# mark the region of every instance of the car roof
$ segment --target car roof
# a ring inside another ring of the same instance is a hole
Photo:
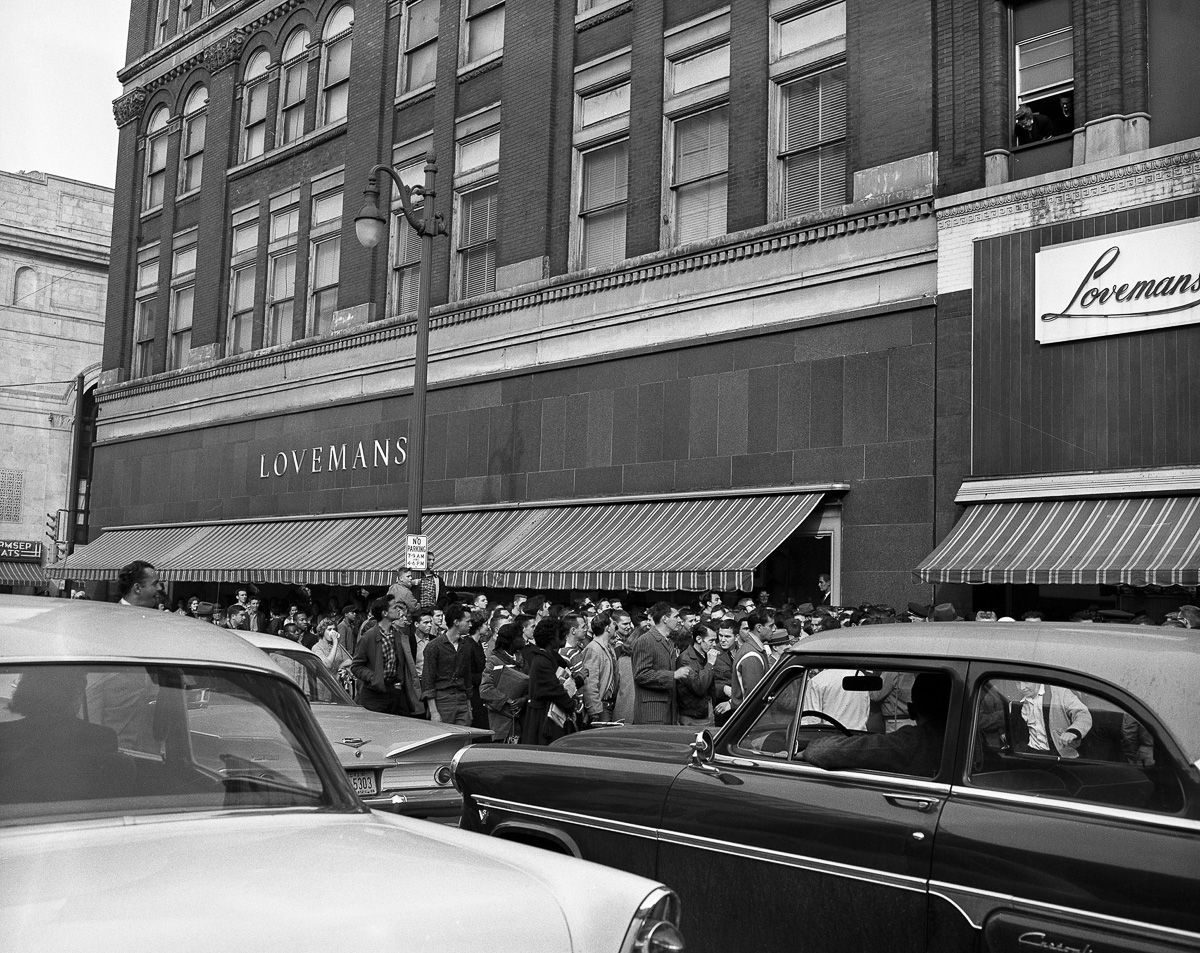
[[[788,650],[789,654],[799,655],[827,653],[888,656],[910,656],[1047,666],[1080,673],[1123,688],[1154,711],[1182,744],[1190,762],[1200,758],[1200,695],[1194,688],[1200,681],[1200,637],[1190,630],[1116,624],[1060,623],[1029,623],[929,622],[925,623],[872,625],[826,631],[807,636]]]
[[[234,633],[188,617],[146,608],[84,600],[0,595],[0,661],[145,661],[193,664],[215,663],[257,670],[278,676],[280,671],[263,652],[238,638]]]

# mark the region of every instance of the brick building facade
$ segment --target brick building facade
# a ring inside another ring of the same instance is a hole
[[[989,431],[971,387],[986,375],[973,288],[980,207],[1026,201],[1049,182],[1082,181],[1099,167],[1188,154],[1189,116],[1174,87],[1171,19],[1184,13],[1176,0],[1130,4],[761,0],[730,5],[702,0],[361,0],[355,4],[260,0],[198,6],[164,0],[154,9],[134,3],[124,94],[115,106],[121,133],[114,257],[105,352],[95,525],[130,532],[248,520],[268,535],[298,516],[362,518],[403,508],[406,470],[400,450],[379,466],[326,466],[360,445],[402,446],[408,431],[418,241],[394,214],[387,249],[365,250],[354,239],[353,212],[372,165],[391,161],[408,183],[419,182],[426,152],[437,154],[437,205],[450,233],[434,243],[426,504],[437,510],[515,511],[538,500],[589,506],[620,499],[810,491],[819,502],[754,577],[781,599],[808,596],[820,571],[831,570],[839,602],[930,600],[940,595],[910,573],[964,512],[954,501],[965,478],[992,474],[971,453]],[[1020,105],[1062,109],[1049,139],[1016,142],[1012,116]],[[1083,221],[1082,209],[1067,207],[1055,221]],[[1113,80],[1113,63],[1145,83]],[[1064,50],[1081,68],[1060,76]]]

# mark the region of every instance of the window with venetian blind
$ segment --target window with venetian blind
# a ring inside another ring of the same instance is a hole
[[[580,266],[584,268],[600,267],[617,263],[624,259],[625,253],[628,189],[628,140],[623,140],[582,153],[581,192],[579,216],[581,221]]]
[[[494,183],[461,195],[459,201],[460,215],[458,253],[459,259],[459,298],[466,298],[495,291],[496,254],[497,188]]]
[[[782,212],[784,218],[845,204],[847,191],[846,116],[846,68],[842,66],[784,84],[780,89],[782,99],[779,160],[782,168]]]
[[[671,182],[675,243],[682,244],[721,235],[726,232],[727,219],[728,139],[728,106],[722,106],[676,120],[673,124],[673,161]]]
[[[772,178],[772,213],[774,218],[787,218],[846,204],[848,191],[847,122],[846,10],[844,1],[814,8],[785,0],[772,0],[772,41],[770,71],[773,93],[775,174]]]

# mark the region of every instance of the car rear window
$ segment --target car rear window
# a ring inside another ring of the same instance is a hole
[[[0,667],[0,821],[27,821],[64,815],[347,806],[344,792],[338,788],[336,767],[315,743],[311,717],[295,690],[279,679],[242,670],[181,666],[48,664]]]

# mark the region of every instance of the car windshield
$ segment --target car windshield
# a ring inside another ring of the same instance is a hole
[[[354,798],[298,693],[282,679],[255,672],[209,666],[92,663],[0,666],[0,823],[22,823],[56,817],[252,809],[355,809]]]
[[[353,700],[340,685],[321,660],[313,652],[271,648],[266,652],[277,665],[299,684],[311,704],[330,704],[357,707]]]

